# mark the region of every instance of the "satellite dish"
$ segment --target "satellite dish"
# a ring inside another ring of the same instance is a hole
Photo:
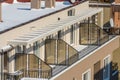
[[[114,27],[114,22],[112,17],[110,20],[110,26],[113,27]]]

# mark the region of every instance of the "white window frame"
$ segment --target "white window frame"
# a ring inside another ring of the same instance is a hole
[[[91,80],[91,69],[86,70],[85,72],[82,73],[82,80],[84,80],[84,75],[87,73],[88,73],[88,77],[89,77],[88,80]],[[89,72],[89,73],[88,72]]]
[[[111,80],[110,79],[110,64],[111,56],[109,55],[107,56],[103,59],[103,80]],[[108,64],[109,62],[108,66],[109,70],[108,68],[108,74],[109,72],[108,78],[106,78],[104,79],[104,65],[105,67],[104,63],[105,59],[107,59],[108,57]]]

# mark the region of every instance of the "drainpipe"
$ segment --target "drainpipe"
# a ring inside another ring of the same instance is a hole
[[[3,56],[5,51],[6,52],[12,49],[14,47],[10,45],[8,45],[0,49],[1,60],[1,64],[5,64],[3,63],[2,54]],[[4,67],[5,66],[1,65],[1,80],[3,80],[3,71]]]

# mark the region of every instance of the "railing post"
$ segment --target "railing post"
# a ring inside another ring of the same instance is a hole
[[[98,37],[97,41],[98,43],[98,47],[100,44],[100,38],[101,40],[100,35],[100,29],[98,27],[98,31],[97,34],[98,32]]]
[[[66,65],[69,65],[69,56],[68,45],[66,45]]]
[[[28,71],[29,69],[29,56],[27,52],[27,65],[26,63],[27,69],[26,68],[27,72],[27,75],[25,76],[29,77]]]
[[[56,53],[55,51],[55,64],[58,64],[58,40],[56,40],[56,44],[55,47],[56,45],[55,49]]]
[[[41,78],[41,60],[39,58],[39,62],[37,63],[39,63],[38,70],[38,77]]]

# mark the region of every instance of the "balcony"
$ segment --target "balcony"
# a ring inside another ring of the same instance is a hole
[[[51,65],[67,65],[65,66],[70,65],[77,61],[78,57],[78,53],[77,50],[74,49],[74,48],[64,41],[60,39],[46,39],[45,44],[45,56],[46,54],[45,59],[46,59],[45,62]]]
[[[52,74],[51,71],[52,73],[52,68],[46,63],[39,58],[35,55],[33,54],[29,54],[17,53],[15,56],[15,69],[17,73],[18,71],[22,74],[17,74],[16,80],[27,77],[32,78],[46,78],[44,79],[48,78],[47,79],[51,78]]]
[[[46,39],[45,42],[45,61],[43,61],[34,54],[20,54],[18,53],[14,56],[16,56],[15,64],[16,62],[15,69],[16,71],[20,71],[23,73],[18,76],[17,75],[16,79],[25,78],[34,78],[45,79],[49,79],[58,74],[62,71],[66,69],[87,55],[91,52],[98,48],[103,44],[113,38],[115,36],[110,36],[102,29],[98,26],[94,24],[90,23],[91,24],[86,23],[82,23],[80,26],[80,45],[79,45],[75,47],[70,45],[63,40],[61,39]],[[81,46],[85,46],[85,47],[81,49]]]
[[[109,36],[105,31],[95,24],[91,23],[90,24],[86,23],[81,23],[80,28],[80,44],[85,45],[102,45],[104,43],[109,40]]]

